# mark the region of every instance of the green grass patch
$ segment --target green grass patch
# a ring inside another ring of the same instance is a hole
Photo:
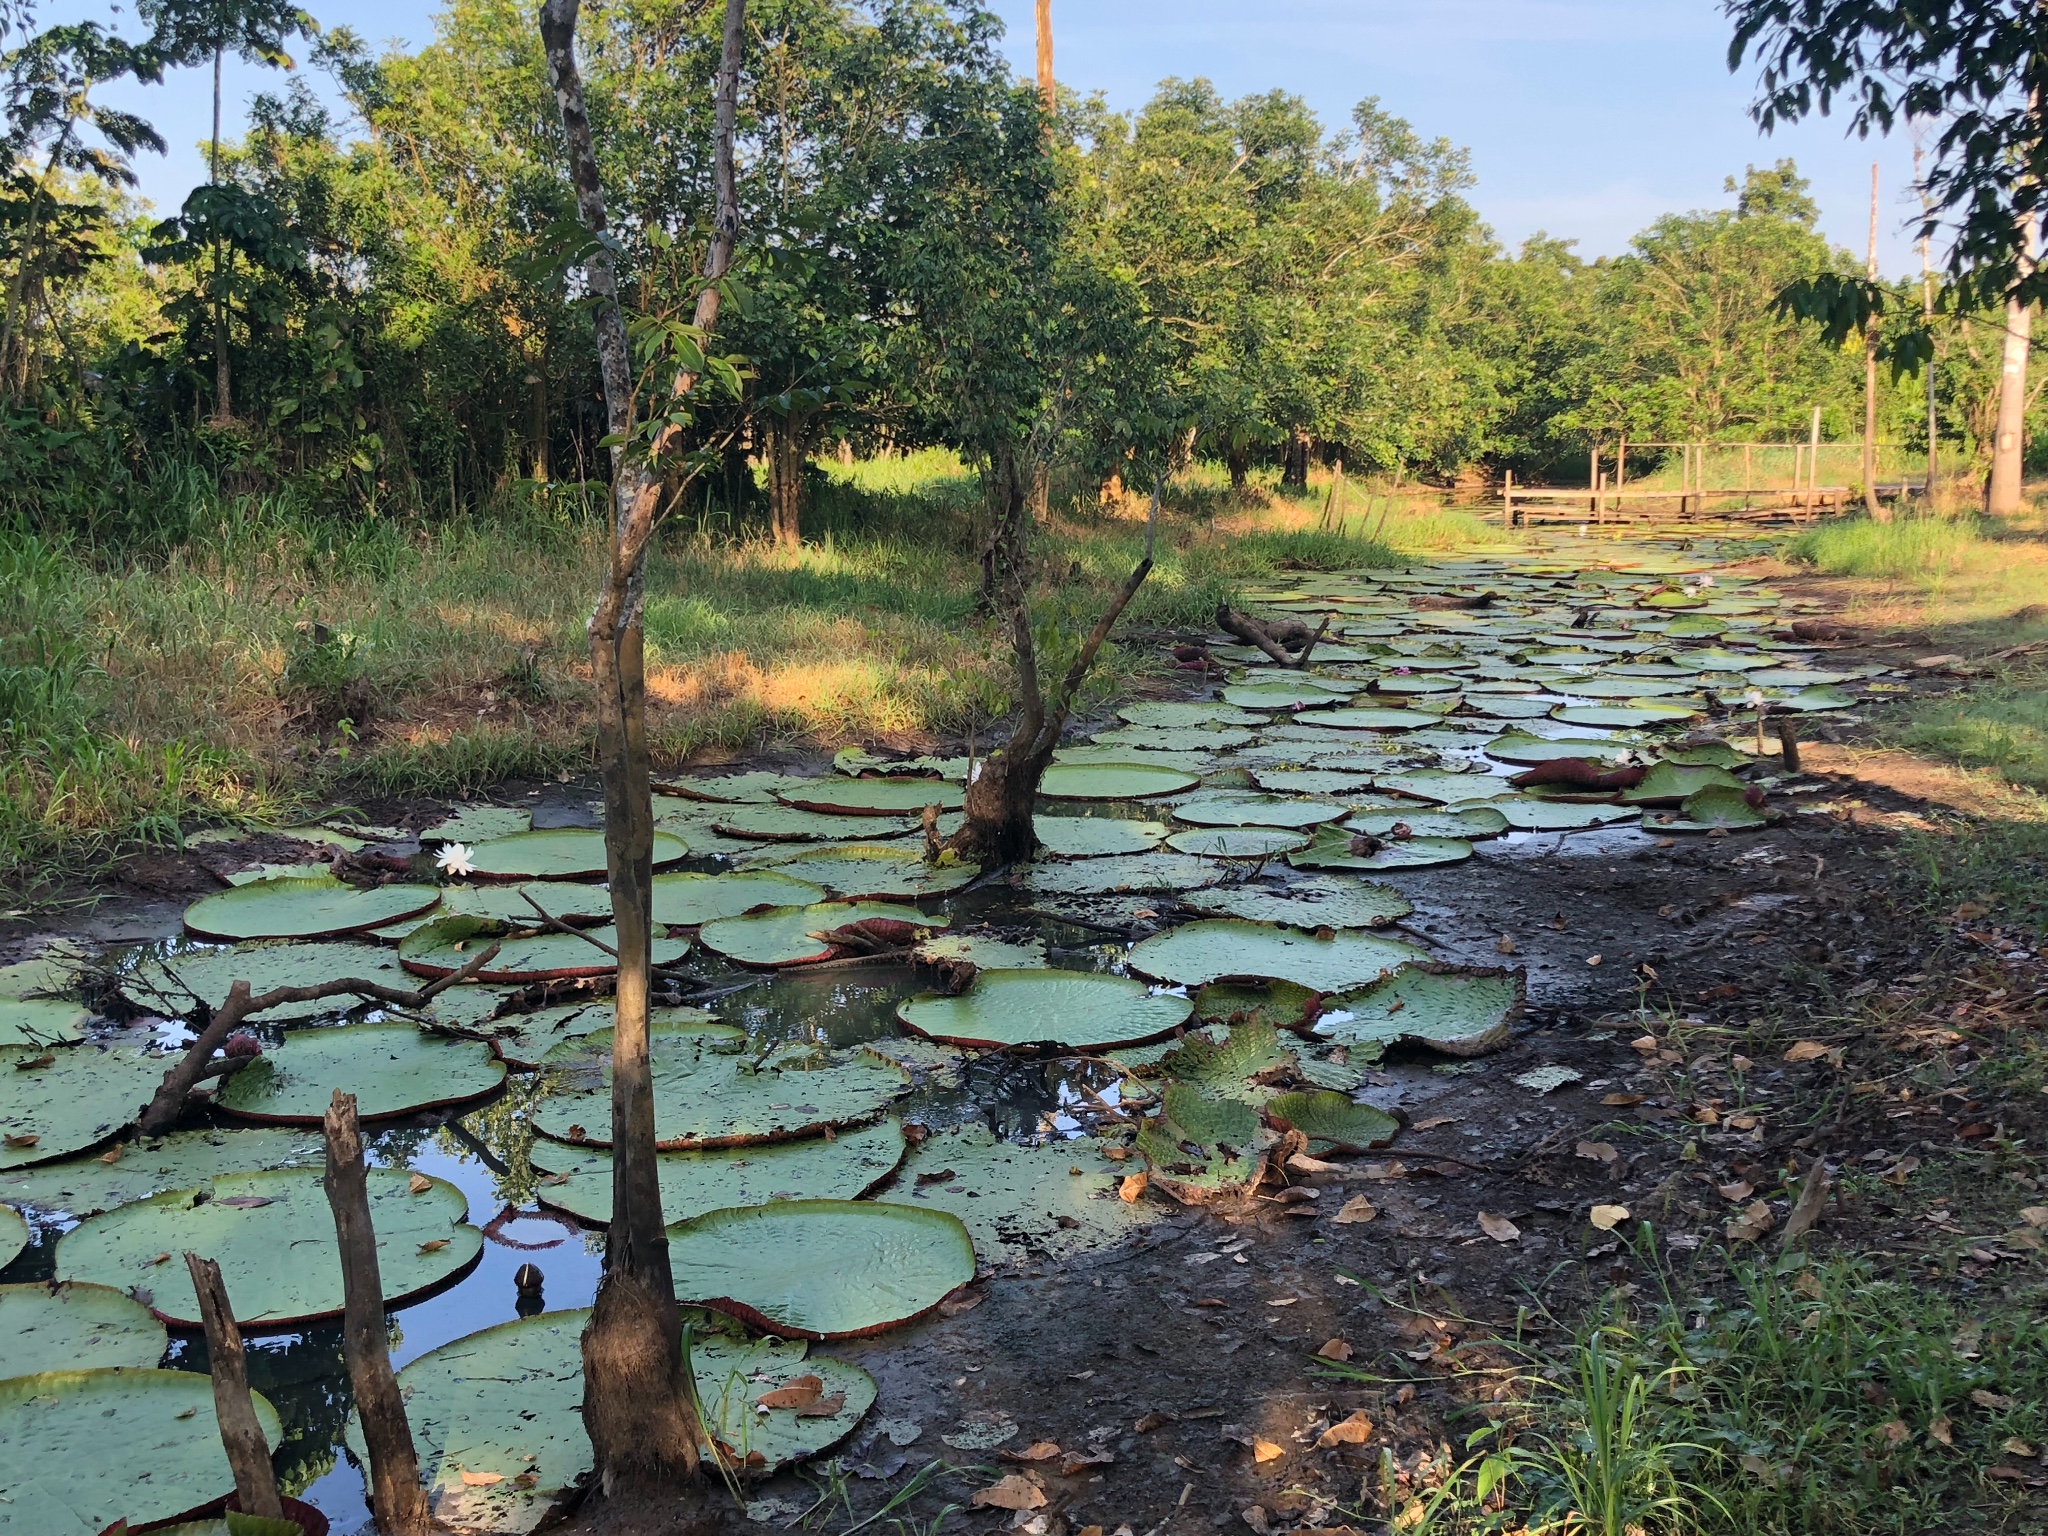
[[[2011,782],[2037,790],[2048,790],[2048,677],[2033,675],[1971,684],[1966,690],[1909,703],[1883,728],[1886,741],[1967,767],[1995,770]]]
[[[1976,909],[1998,921],[2017,923],[2048,937],[2048,804],[2043,804],[2035,820],[2001,819],[1955,823],[1932,832],[1909,831],[1903,834],[1894,855],[1910,889],[1930,915],[1938,917]]]
[[[1823,523],[1791,540],[1784,549],[1785,559],[1830,575],[1902,580],[1921,580],[1962,573],[1992,549],[1976,518],[1904,517],[1886,523],[1855,517]]]

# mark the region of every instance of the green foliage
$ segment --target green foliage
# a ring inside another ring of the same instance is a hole
[[[1861,517],[1824,523],[1796,537],[1785,546],[1786,558],[1832,575],[1908,579],[1954,573],[1987,546],[1983,531],[1974,518],[1911,517],[1884,524]]]
[[[2038,791],[2048,791],[2048,691],[2039,675],[1973,686],[1966,691],[1914,702],[1887,734],[1901,745],[1971,768],[1993,768],[2010,782]]]

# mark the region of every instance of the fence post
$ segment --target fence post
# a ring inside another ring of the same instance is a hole
[[[1503,496],[1504,500],[1503,527],[1511,528],[1515,525],[1514,514],[1512,469],[1506,469],[1504,473]]]

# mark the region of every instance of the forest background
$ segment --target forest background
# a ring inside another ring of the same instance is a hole
[[[1443,502],[1514,477],[1583,484],[1595,443],[1762,440],[1852,440],[1861,430],[1863,359],[1775,304],[1798,278],[1861,272],[1862,256],[1831,246],[1790,160],[1731,175],[1729,207],[1663,216],[1622,255],[1589,262],[1548,236],[1505,251],[1472,209],[1467,154],[1366,100],[1333,125],[1283,89],[1227,100],[1203,80],[1169,79],[1133,114],[1067,93],[1049,114],[1003,58],[992,14],[941,0],[766,0],[753,6],[740,110],[741,248],[716,349],[733,357],[723,397],[688,426],[700,465],[658,552],[648,618],[657,739],[665,758],[780,733],[827,743],[977,732],[1009,708],[1006,658],[974,616],[974,559],[1004,485],[1022,482],[1037,517],[1048,623],[1117,581],[1150,489],[1163,487],[1171,548],[1131,619],[1200,625],[1235,580],[1281,561],[1334,564],[1498,535]],[[576,223],[537,31],[522,4],[455,0],[422,50],[384,53],[265,0],[155,1],[131,38],[86,25],[42,28],[10,6],[0,219],[0,733],[0,870],[64,867],[199,810],[251,815],[340,782],[372,792],[450,792],[588,763],[580,620],[601,556],[605,432]],[[708,232],[713,9],[612,2],[586,17],[587,76],[637,340],[650,370],[676,362]],[[170,217],[136,203],[132,165],[157,144],[148,122],[100,104],[108,86],[208,61],[216,50],[283,65],[203,184]],[[1994,409],[2000,318],[1955,304],[1936,320],[1935,420],[1946,472],[1963,491],[1982,477]],[[1924,461],[1929,416],[1922,378],[1885,373],[1878,404],[1889,469]],[[1245,519],[1246,506],[1327,508],[1339,466],[1360,519]],[[303,81],[307,69],[331,74],[351,115],[339,119]],[[1904,281],[1886,323],[1913,324],[1925,295]]]

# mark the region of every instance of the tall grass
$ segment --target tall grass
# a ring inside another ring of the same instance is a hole
[[[1822,523],[1791,540],[1784,551],[1787,559],[1831,575],[1903,580],[1926,579],[1962,573],[1992,552],[1983,527],[1975,517],[1920,517],[1901,517],[1887,524],[1860,517]]]

